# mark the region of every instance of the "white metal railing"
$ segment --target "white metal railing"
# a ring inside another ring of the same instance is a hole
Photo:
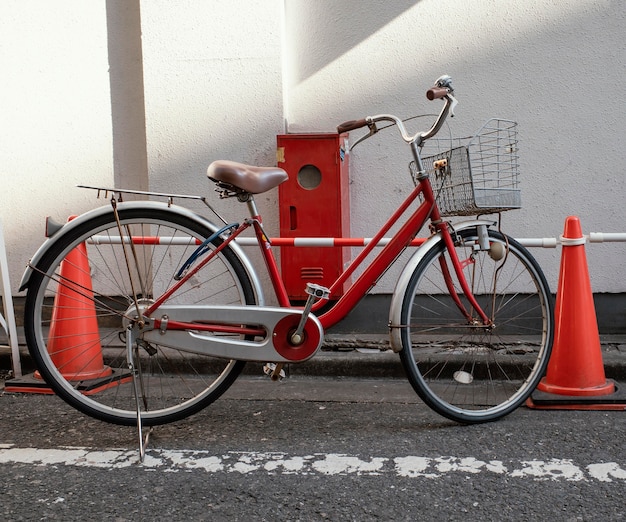
[[[273,246],[284,247],[362,247],[370,244],[373,238],[344,238],[322,237],[308,237],[286,238],[278,237],[269,239]],[[200,241],[187,236],[161,236],[157,237],[147,236],[133,237],[134,244],[187,245],[191,243],[199,244]],[[562,237],[545,237],[543,238],[514,238],[522,245],[529,248],[555,248],[564,242]],[[612,233],[592,232],[584,236],[585,242],[592,243],[626,242],[626,233]],[[122,242],[120,236],[92,236],[88,242],[94,244],[118,244]],[[257,246],[257,239],[253,237],[241,237],[234,240],[241,246]],[[416,238],[411,242],[411,246],[420,246],[427,238]],[[390,238],[382,238],[375,246],[382,247],[389,243]]]

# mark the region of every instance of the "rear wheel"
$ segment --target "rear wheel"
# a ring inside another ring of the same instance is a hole
[[[474,312],[469,319],[462,314],[445,282],[444,273],[450,270],[456,293],[467,310],[471,310],[457,282],[443,240],[427,254],[414,271],[403,300],[401,336],[402,341],[401,360],[412,386],[426,404],[442,415],[461,423],[475,423],[495,420],[511,412],[524,402],[534,389],[545,372],[551,351],[553,334],[552,301],[546,280],[538,264],[526,249],[512,239],[494,231],[489,231],[490,250],[479,250],[476,228],[459,232],[456,248],[457,254],[463,265],[466,279],[479,304],[495,325],[490,328],[483,326]]]
[[[39,261],[30,279],[25,308],[25,332],[29,349],[41,373],[51,388],[68,403],[82,412],[101,420],[118,424],[133,425],[137,423],[137,403],[130,372],[125,340],[126,330],[136,302],[142,307],[148,305],[172,285],[174,276],[197,246],[214,232],[201,222],[166,208],[126,207],[119,205],[119,226],[112,211],[86,221],[62,237]],[[203,356],[139,340],[133,348],[142,420],[148,426],[175,421],[199,411],[224,393],[242,370],[244,362]],[[230,305],[255,303],[255,295],[248,275],[237,255],[228,246],[196,275],[192,277],[168,300],[168,304]],[[129,240],[120,241],[120,225],[124,237],[133,236],[132,249]],[[223,242],[217,237],[208,247],[214,249]]]

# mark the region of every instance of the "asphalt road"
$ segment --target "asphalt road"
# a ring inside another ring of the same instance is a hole
[[[79,414],[53,396],[0,394],[1,435],[0,440],[0,468],[3,483],[0,512],[5,520],[305,520],[543,520],[560,521],[625,520],[626,454],[623,433],[626,422],[625,412],[579,411],[539,411],[522,408],[496,423],[464,427],[441,418],[422,404],[405,381],[393,379],[355,379],[293,377],[278,383],[247,376],[239,380],[224,398],[194,417],[175,424],[158,427],[151,433],[144,464],[139,464],[135,430],[108,425]]]

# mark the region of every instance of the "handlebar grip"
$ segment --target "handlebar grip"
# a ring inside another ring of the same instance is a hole
[[[364,127],[368,124],[366,119],[364,117],[363,119],[347,121],[337,126],[337,130],[339,134],[360,128]]]
[[[428,100],[430,100],[439,99],[444,97],[449,93],[449,89],[445,87],[433,87],[427,91],[426,96]]]

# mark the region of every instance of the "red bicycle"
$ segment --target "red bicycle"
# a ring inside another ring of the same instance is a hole
[[[495,420],[513,411],[529,396],[544,373],[550,355],[553,333],[551,294],[540,267],[526,249],[496,228],[498,212],[519,207],[517,136],[515,123],[492,119],[475,136],[427,158],[421,148],[438,133],[456,103],[450,78],[444,75],[426,95],[430,100],[443,99],[443,107],[431,128],[410,136],[400,118],[382,114],[339,125],[340,133],[367,127],[365,139],[377,133],[381,122],[394,124],[414,155],[410,171],[416,186],[399,208],[329,289],[309,284],[306,306],[294,307],[290,302],[253,196],[271,190],[288,178],[284,170],[217,160],[207,170],[221,197],[245,203],[250,215],[238,223],[221,219],[221,226],[173,202],[187,197],[200,200],[213,210],[204,197],[134,192],[145,197],[144,201],[122,202],[126,190],[98,188],[111,196],[109,205],[90,211],[67,223],[43,244],[27,267],[21,286],[28,289],[25,313],[25,331],[30,351],[49,386],[73,407],[100,420],[127,425],[154,425],[175,421],[201,410],[224,393],[240,373],[246,361],[275,362],[274,377],[283,364],[295,364],[312,358],[322,345],[325,331],[346,316],[411,242],[426,223],[430,234],[405,265],[394,291],[389,316],[391,347],[398,352],[411,385],[428,406],[446,417],[466,424]],[[256,236],[279,305],[266,306],[257,271],[236,241],[248,229]],[[400,221],[394,236],[370,261],[366,259],[384,236]],[[329,303],[327,297],[351,278],[355,280],[340,298]],[[458,216],[474,216],[453,224],[447,217]]]

